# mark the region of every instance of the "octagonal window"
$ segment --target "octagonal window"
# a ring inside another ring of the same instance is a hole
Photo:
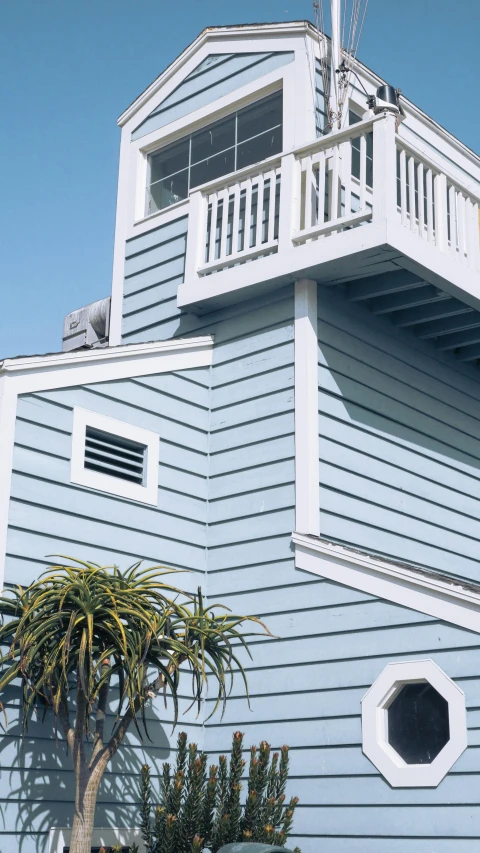
[[[430,683],[418,683],[404,684],[394,698],[387,710],[387,722],[388,742],[407,764],[431,764],[450,739],[448,702]]]
[[[460,687],[430,659],[389,663],[380,674],[362,699],[362,743],[364,753],[393,787],[437,787],[467,746],[465,695]]]

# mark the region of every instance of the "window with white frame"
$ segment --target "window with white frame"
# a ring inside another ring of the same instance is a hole
[[[423,660],[388,664],[362,700],[362,732],[363,750],[365,754],[393,787],[436,787],[448,772],[467,746],[465,698],[463,691],[431,660]]]
[[[176,142],[151,153],[148,158],[146,204],[146,216],[188,197],[190,190],[217,178],[263,160],[282,151],[283,138],[283,96],[280,90],[190,134]]]
[[[71,482],[140,502],[157,505],[158,494],[159,436],[153,432],[76,406],[73,413],[71,472]]]

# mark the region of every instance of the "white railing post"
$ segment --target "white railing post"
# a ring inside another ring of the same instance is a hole
[[[373,221],[394,219],[397,209],[396,192],[396,143],[395,139],[396,127],[396,118],[394,114],[386,111],[383,116],[383,120],[375,122],[373,126],[373,208],[372,217]]]
[[[205,251],[206,244],[207,210],[207,201],[204,197],[201,191],[195,191],[190,194],[187,237],[184,279],[186,281],[191,281],[199,277],[198,272],[199,266],[203,262],[202,249]],[[212,221],[212,229],[215,229],[215,225]]]
[[[280,201],[278,237],[278,251],[282,252],[292,248],[292,239],[294,232],[298,231],[300,226],[301,171],[301,162],[291,153],[282,157],[281,168]]]
[[[441,251],[446,252],[448,248],[447,208],[447,179],[445,175],[441,173],[434,176],[434,196],[435,218],[435,244]],[[450,211],[450,220],[452,226],[455,214],[454,211]]]

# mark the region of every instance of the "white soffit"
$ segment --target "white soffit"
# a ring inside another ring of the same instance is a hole
[[[354,588],[380,598],[476,632],[480,634],[480,584],[464,582],[430,571],[376,557],[325,541],[315,537],[294,532],[291,537],[295,548],[295,564],[297,568],[349,587]]]

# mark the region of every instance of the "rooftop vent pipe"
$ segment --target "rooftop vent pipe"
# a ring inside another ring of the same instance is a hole
[[[108,345],[110,314],[110,296],[76,310],[67,315],[64,320],[62,351],[66,352],[77,349],[102,347]]]

